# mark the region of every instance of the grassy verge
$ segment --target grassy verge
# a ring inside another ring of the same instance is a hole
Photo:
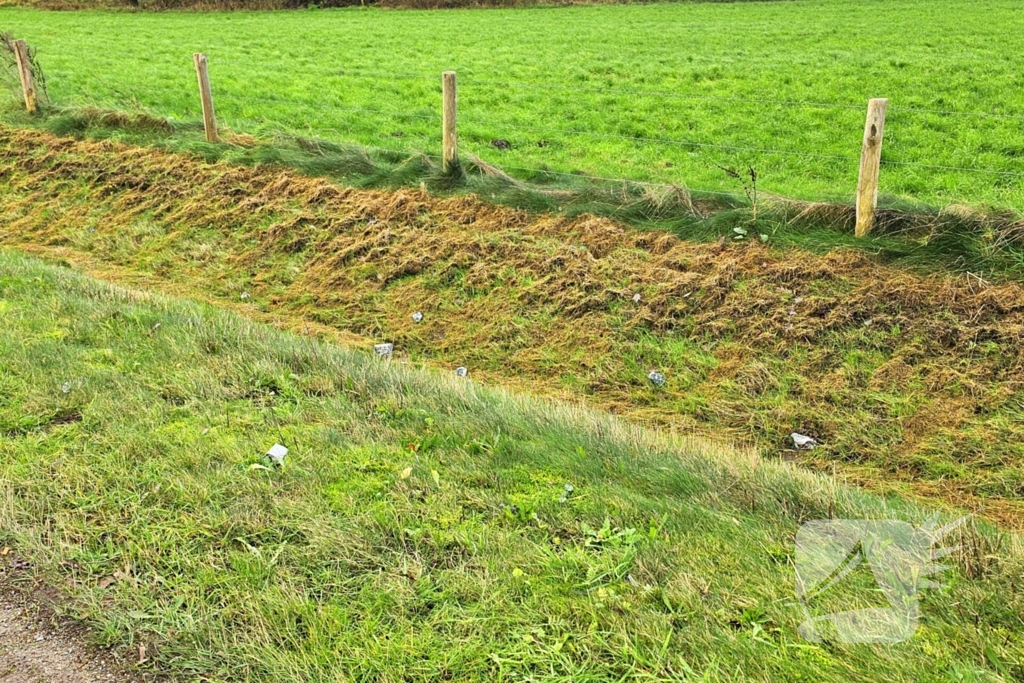
[[[1001,681],[1023,676],[1019,539],[1004,537],[1002,547],[982,528],[965,537],[982,562],[961,551],[946,590],[924,593],[922,625],[914,639],[892,646],[803,643],[794,631],[804,615],[792,601],[791,541],[799,522],[824,516],[898,516],[920,524],[925,512],[895,500],[880,500],[741,452],[636,429],[606,417],[481,388],[471,380],[414,369],[285,334],[209,308],[124,290],[5,251],[0,253],[0,446],[0,543],[10,545],[68,596],[70,608],[102,642],[136,650],[141,641],[159,668],[185,679],[218,681],[459,680],[879,680]],[[292,448],[282,469],[259,468],[261,454],[276,441]],[[869,573],[832,600],[871,594]]]
[[[605,219],[519,213],[468,197],[439,199],[419,191],[381,192],[341,188],[279,169],[215,165],[177,154],[7,130],[0,137],[0,241],[83,263],[107,277],[138,281],[229,305],[300,331],[310,326],[357,335],[368,348],[373,340],[395,342],[397,356],[449,368],[466,365],[475,376],[552,395],[577,399],[639,419],[746,440],[771,457],[790,458],[883,490],[894,488],[973,509],[1013,527],[1023,521],[1024,455],[1022,443],[1024,290],[1017,284],[993,284],[974,277],[922,276],[883,266],[850,250],[821,257],[747,240],[694,245],[657,232],[631,232]],[[825,447],[795,453],[787,436],[794,431],[816,436]],[[666,374],[668,384],[656,389],[646,378],[652,368]]]

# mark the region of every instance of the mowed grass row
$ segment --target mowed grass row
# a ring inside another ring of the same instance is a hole
[[[963,538],[982,559],[956,554],[946,590],[924,592],[922,625],[913,640],[891,646],[804,643],[795,630],[805,615],[793,599],[793,537],[801,521],[830,516],[896,517],[921,524],[928,512],[896,500],[882,501],[781,464],[762,462],[746,453],[640,430],[600,415],[482,388],[473,381],[405,367],[277,331],[210,308],[117,288],[4,250],[0,262],[0,539],[67,594],[70,613],[85,620],[97,640],[135,652],[143,642],[155,666],[184,680],[232,681],[649,680],[925,681],[1007,681],[1024,675],[1019,576],[1023,567],[1018,537],[1006,537],[997,552],[983,530]],[[867,572],[808,607],[814,614],[877,603],[873,577]],[[266,469],[260,455],[277,441],[291,448],[283,468]]]
[[[793,2],[680,4],[435,12],[363,10],[201,14],[47,13],[21,9],[0,9],[0,25],[37,45],[55,103],[146,110],[192,123],[200,119],[191,54],[207,52],[221,122],[243,133],[291,132],[394,149],[440,153],[440,71],[457,69],[460,81],[460,127],[463,149],[525,178],[528,168],[680,184],[694,189],[741,192],[740,185],[719,167],[757,170],[761,189],[799,199],[850,199],[855,188],[866,101],[871,97],[890,97],[882,178],[882,195],[939,204],[964,203],[1024,208],[1020,179],[1024,168],[1024,17],[1016,0],[838,0]],[[506,140],[512,149],[495,149],[493,140]]]

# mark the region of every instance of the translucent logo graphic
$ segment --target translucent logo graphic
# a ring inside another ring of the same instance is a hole
[[[916,632],[919,618],[918,596],[920,589],[942,587],[927,578],[948,568],[935,562],[960,548],[935,547],[945,536],[969,518],[965,517],[936,529],[937,514],[919,527],[897,520],[816,520],[805,523],[797,533],[795,554],[796,594],[807,619],[798,628],[801,637],[813,642],[820,642],[824,639],[846,643],[897,643],[909,639]],[[864,591],[853,589],[842,590],[841,582],[862,565],[873,575],[874,587]],[[828,612],[827,608],[847,597],[857,597],[858,592],[864,593],[858,597],[876,599],[889,605]],[[824,615],[814,616],[815,611],[826,611]]]

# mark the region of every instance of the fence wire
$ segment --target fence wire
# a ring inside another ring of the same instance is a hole
[[[859,162],[860,156],[801,151],[737,144],[727,144],[679,138],[632,135],[574,128],[526,125],[478,118],[460,113],[460,124],[469,130],[484,128],[504,134],[527,133],[543,133],[555,136],[620,140],[640,145],[681,147],[693,149],[847,162],[852,165]],[[849,103],[719,96],[693,93],[609,88],[595,88],[526,81],[474,80],[463,77],[460,84],[464,92],[479,86],[542,92],[576,92],[621,96],[695,100],[733,104],[740,103],[762,106],[818,108],[836,110],[864,110],[864,105]],[[274,105],[296,109],[342,111],[369,117],[380,117],[436,123],[440,121],[440,112],[435,114],[334,103],[327,98],[318,100],[290,98],[273,95],[263,97],[222,90],[214,87],[215,101],[247,105]],[[1015,179],[1024,178],[1024,170],[1018,171],[882,158],[883,166],[918,168],[959,173],[982,174]],[[502,168],[538,175],[556,176],[599,182],[631,184],[653,187],[680,188],[675,184],[618,178],[502,164]],[[81,95],[93,106],[110,99],[111,94],[130,103],[129,107],[142,108],[141,101],[130,84],[93,79],[92,83],[107,92],[82,91]],[[342,145],[357,145],[371,150],[393,154],[418,154],[427,158],[441,160],[438,156],[408,147],[400,150],[352,142],[343,142],[322,138],[322,133],[337,133],[343,137],[352,133],[341,129],[306,125],[304,138]],[[435,84],[428,90],[440,92],[440,74],[388,74],[347,69],[330,71],[334,77],[397,81],[430,80]],[[1024,120],[1024,115],[985,112],[890,106],[889,112],[998,119],[1012,121]],[[224,118],[240,124],[275,128],[276,132],[299,136],[300,128],[296,123],[269,119],[237,118],[230,105],[218,107],[218,113],[228,113]],[[708,190],[701,193],[737,197],[736,193]],[[195,115],[196,108],[187,106],[179,113],[186,117]],[[427,133],[412,132],[407,134],[412,140],[427,137]],[[241,65],[240,62],[217,60],[219,66]],[[883,154],[892,149],[893,142],[888,138]]]

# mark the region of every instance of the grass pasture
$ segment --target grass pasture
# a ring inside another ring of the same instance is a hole
[[[67,596],[69,612],[86,621],[97,640],[135,654],[144,642],[151,664],[184,680],[309,682],[453,680],[615,681],[619,680],[1006,681],[1021,677],[1021,551],[1016,537],[1005,537],[996,559],[985,559],[994,536],[980,526],[964,539],[983,561],[958,553],[944,590],[924,592],[919,634],[901,645],[885,646],[804,643],[794,632],[804,613],[792,602],[792,538],[801,520],[835,516],[895,516],[920,524],[927,512],[895,500],[886,502],[750,454],[641,430],[600,415],[481,388],[473,382],[405,367],[277,331],[207,307],[114,287],[4,250],[0,259],[0,546],[8,545]],[[276,441],[292,448],[282,469],[260,469],[260,455]],[[870,595],[868,573],[849,589]]]
[[[800,199],[850,199],[855,186],[866,99],[890,97],[882,179],[883,202],[965,203],[1023,210],[1024,132],[1024,14],[1015,0],[833,0],[759,3],[690,3],[449,12],[387,11],[362,9],[251,13],[48,13],[16,8],[0,9],[0,25],[38,46],[55,104],[148,111],[194,125],[199,116],[191,53],[207,52],[221,122],[239,132],[265,134],[282,131],[385,148],[439,153],[439,72],[456,69],[460,79],[460,130],[463,149],[522,177],[558,183],[563,178],[519,169],[536,169],[678,184],[697,190],[742,192],[718,166],[758,170],[760,190]],[[492,147],[500,138],[512,148]]]

